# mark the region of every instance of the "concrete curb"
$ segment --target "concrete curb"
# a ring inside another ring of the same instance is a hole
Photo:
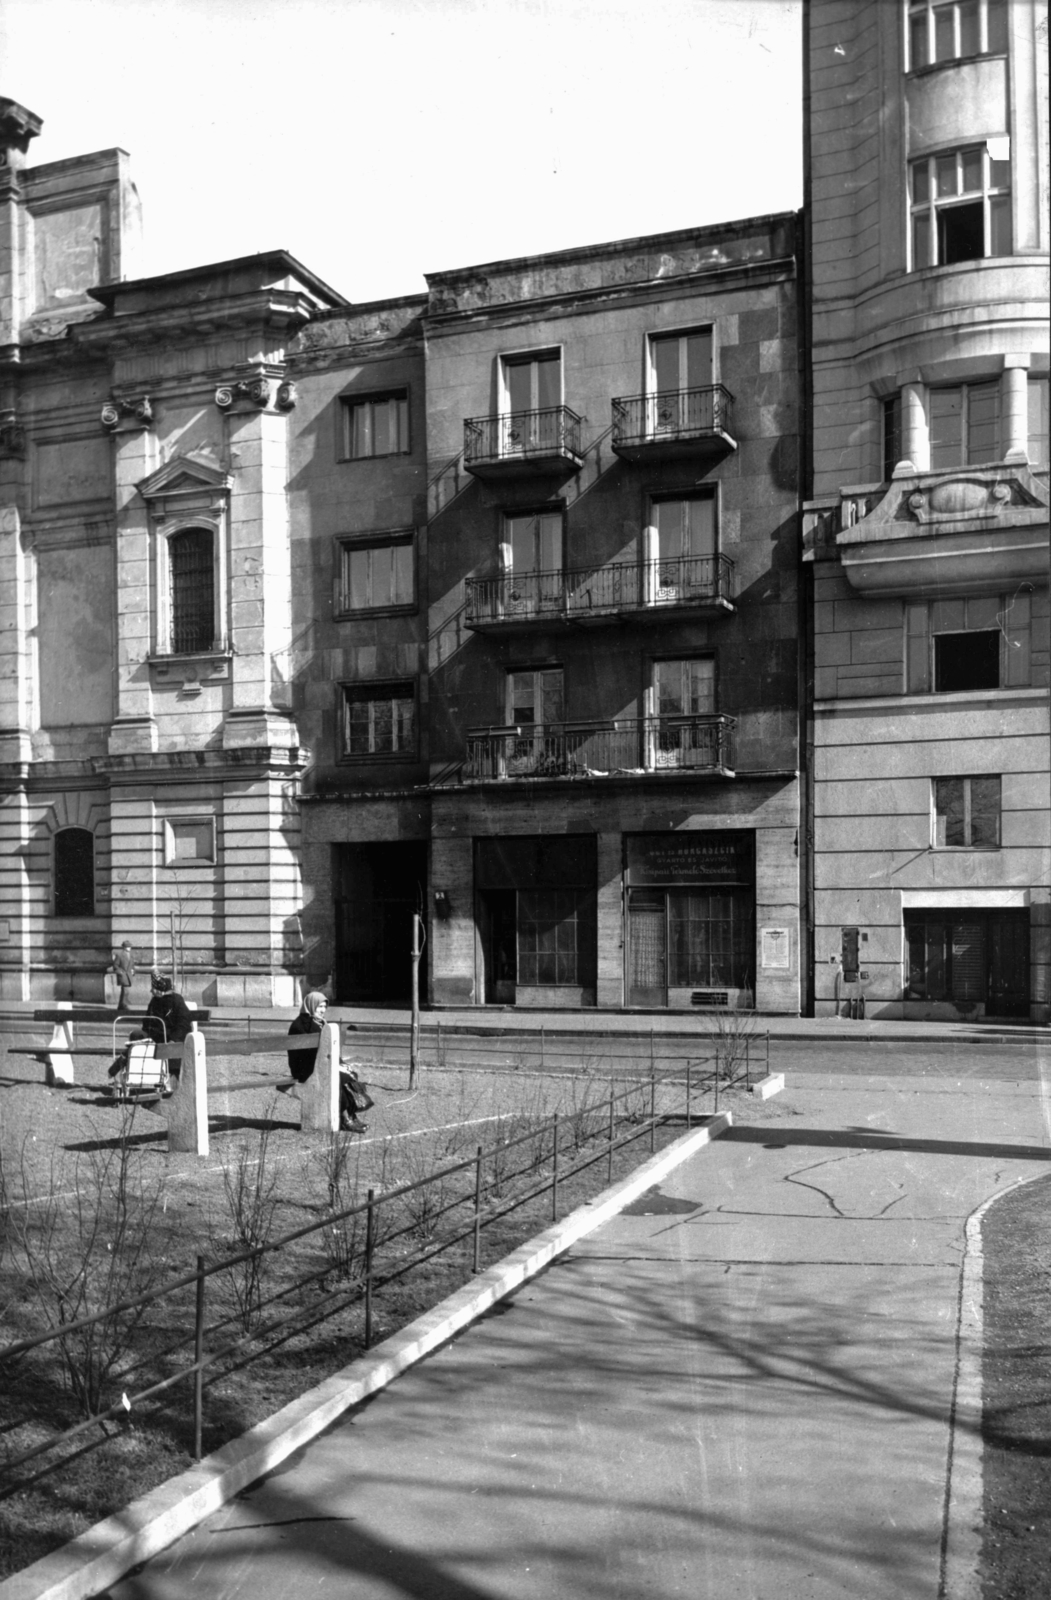
[[[692,1130],[646,1162],[631,1175],[536,1236],[396,1334],[237,1439],[24,1570],[0,1582],[0,1600],[90,1600],[143,1561],[148,1560],[331,1425],[348,1410],[381,1389],[544,1268],[561,1253],[623,1209],[732,1124],[732,1113],[722,1113],[703,1127]]]

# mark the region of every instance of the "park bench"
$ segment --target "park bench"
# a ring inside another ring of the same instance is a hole
[[[141,1027],[146,1021],[145,1013],[116,1013],[113,1008],[83,1006],[75,1009],[72,1002],[59,1002],[55,1006],[36,1009],[33,1014],[34,1022],[52,1022],[52,1038],[42,1050],[21,1052],[44,1057],[48,1086],[71,1086],[75,1084],[74,1056],[96,1056],[103,1053],[96,1048],[78,1048],[75,1035],[76,1024],[104,1022],[112,1025],[114,1036],[111,1057],[118,1053],[115,1035],[117,1024],[131,1024]],[[186,1002],[196,1025],[210,1020],[210,1011]]]

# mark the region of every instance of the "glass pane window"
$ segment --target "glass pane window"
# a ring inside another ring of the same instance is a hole
[[[1005,54],[1008,48],[1006,0],[923,0],[914,0],[910,6],[908,31],[909,49],[909,70],[917,71],[926,67],[983,54]]]
[[[676,334],[650,336],[651,366],[651,390],[657,392],[680,391],[709,386],[713,380],[713,354],[712,331],[709,327]]]
[[[901,397],[900,393],[884,400],[882,404],[882,475],[884,480],[890,479],[898,463],[902,458],[902,420]]]
[[[595,899],[593,891],[578,889],[519,891],[517,898],[517,983],[525,987],[586,985],[594,982],[595,956]]]
[[[513,671],[508,673],[508,703],[509,723],[521,726],[548,726],[563,722],[563,669],[557,667],[535,671]]]
[[[672,562],[681,557],[712,557],[715,553],[715,501],[711,494],[687,499],[663,500],[654,503],[652,512],[658,535],[658,555],[661,562]]]
[[[344,688],[344,754],[351,756],[404,755],[413,753],[415,746],[415,697],[412,683],[367,686],[355,685]]]
[[[943,152],[910,163],[912,269],[1011,254],[1011,185],[1010,160],[993,159],[984,144]]]
[[[519,575],[539,572],[560,573],[562,568],[562,544],[563,520],[561,511],[531,513],[504,517],[504,538],[510,549],[512,571]]]
[[[364,459],[409,452],[409,424],[407,391],[399,390],[390,393],[343,401],[344,433],[344,456],[350,459]]]
[[[1028,453],[1030,464],[1036,467],[1047,467],[1049,463],[1049,379],[1029,377],[1028,384]]]
[[[668,894],[668,985],[673,988],[718,987],[750,987],[754,940],[752,909],[747,895],[730,892],[715,893],[677,892]]]
[[[710,658],[688,658],[683,660],[660,660],[654,663],[654,691],[655,711],[659,717],[673,717],[712,714],[715,709],[714,661]]]
[[[504,392],[503,412],[513,414],[553,408],[562,405],[561,353],[557,350],[503,357]]]
[[[934,846],[939,847],[978,848],[998,848],[1000,844],[1001,782],[1000,776],[938,778],[934,780]]]
[[[1000,457],[1000,388],[997,382],[932,389],[929,394],[928,411],[931,465],[935,469],[993,461]]]
[[[172,535],[168,542],[170,575],[169,595],[171,628],[170,649],[177,654],[211,650],[215,644],[215,608],[214,535],[209,529],[190,529]]]
[[[342,547],[342,576],[340,604],[342,610],[349,611],[405,606],[413,604],[413,548],[411,540],[374,544],[347,544]]]

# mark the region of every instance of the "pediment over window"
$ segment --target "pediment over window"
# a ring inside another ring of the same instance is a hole
[[[155,516],[171,515],[179,511],[208,510],[217,511],[225,508],[232,481],[231,475],[208,460],[189,455],[176,455],[138,484],[138,490]]]
[[[893,479],[887,493],[862,517],[836,535],[836,546],[845,547],[902,539],[1045,526],[1049,517],[1049,488],[1024,465],[1009,463],[979,467],[904,474]]]

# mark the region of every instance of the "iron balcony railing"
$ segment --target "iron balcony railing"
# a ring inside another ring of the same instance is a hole
[[[581,418],[566,406],[467,419],[464,423],[464,463],[468,469],[485,463],[504,462],[513,463],[516,459],[564,457],[580,458]]]
[[[734,768],[736,719],[722,715],[698,714],[530,726],[516,726],[468,730],[464,779],[486,780],[565,777],[606,777],[680,771],[732,773]]]
[[[733,438],[734,397],[722,384],[695,389],[664,391],[643,395],[613,399],[613,448],[725,437]]]
[[[485,578],[466,579],[466,620],[468,627],[520,623],[531,619],[581,621],[598,616],[663,609],[673,610],[708,605],[731,607],[733,598],[734,562],[727,555],[683,556],[562,571],[511,573]]]

